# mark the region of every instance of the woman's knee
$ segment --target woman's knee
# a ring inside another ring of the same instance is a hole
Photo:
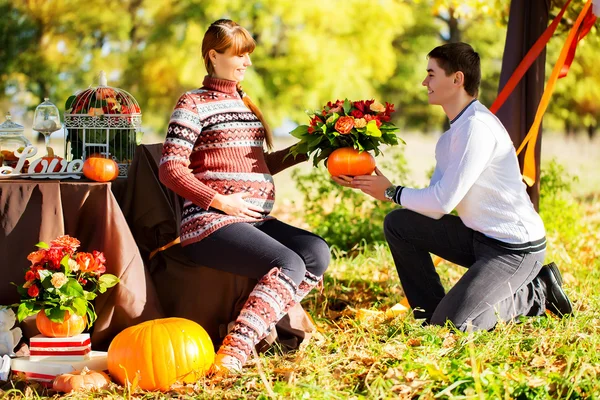
[[[293,251],[288,249],[280,254],[277,260],[274,262],[278,265],[274,265],[280,268],[289,278],[293,280],[296,285],[300,284],[304,278],[307,270],[307,267],[304,261],[298,254]]]
[[[307,270],[313,274],[317,276],[322,276],[328,268],[331,258],[330,249],[326,241],[322,237],[315,236],[314,240],[310,247],[311,257],[311,261],[306,263]]]

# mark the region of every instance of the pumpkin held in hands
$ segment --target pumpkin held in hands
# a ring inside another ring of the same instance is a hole
[[[156,390],[165,391],[176,382],[189,383],[195,382],[206,373],[214,362],[214,348],[210,338],[205,330],[198,323],[182,318],[166,318],[144,322],[126,329],[121,332],[114,338],[109,347],[107,359],[109,372],[115,381],[122,385],[137,380],[139,387],[145,390]]]
[[[327,168],[331,176],[345,175],[349,176],[370,175],[375,169],[376,165],[374,157],[366,151],[359,152],[358,150],[350,147],[343,147],[335,150],[330,154],[327,160]]]
[[[106,373],[90,370],[85,366],[83,370],[59,375],[55,378],[52,384],[53,389],[60,392],[69,392],[79,390],[98,390],[106,388],[111,381]]]
[[[87,159],[86,159],[83,165],[83,174],[89,179],[99,182],[106,182],[111,181],[117,178],[119,174],[119,169],[117,163],[113,159],[97,156],[93,156]]]

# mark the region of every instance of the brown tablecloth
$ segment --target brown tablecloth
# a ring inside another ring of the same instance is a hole
[[[162,145],[138,146],[127,180],[121,179],[108,184],[85,181],[17,180],[0,180],[0,304],[15,304],[19,299],[16,289],[10,282],[21,283],[29,263],[26,258],[38,241],[50,241],[61,234],[68,234],[80,240],[82,251],[98,250],[105,252],[107,271],[119,277],[122,282],[97,298],[95,305],[98,318],[92,330],[92,344],[95,349],[106,349],[114,336],[124,328],[146,320],[170,316],[184,317],[201,323],[218,347],[224,332],[224,327],[237,316],[255,281],[242,277],[191,264],[182,254],[180,246],[174,246],[148,261],[149,252],[177,238],[181,200],[173,193],[160,184],[157,178],[157,161]],[[279,337],[286,347],[295,348],[312,332],[313,326],[300,306],[296,306],[277,326]],[[25,336],[35,334],[32,324],[24,324]]]

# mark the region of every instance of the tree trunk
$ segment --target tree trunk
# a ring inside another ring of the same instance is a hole
[[[503,88],[515,69],[532,46],[545,30],[549,20],[550,0],[512,0],[510,10],[507,34],[503,58],[499,89]],[[544,50],[530,68],[503,106],[498,110],[497,115],[508,131],[515,146],[519,146],[526,136],[533,122],[543,92],[545,80],[545,62],[546,54]],[[531,199],[537,211],[539,205],[540,163],[541,154],[542,134],[541,127],[535,149],[536,169],[536,183],[527,190]],[[525,150],[519,156],[520,167],[523,167]]]

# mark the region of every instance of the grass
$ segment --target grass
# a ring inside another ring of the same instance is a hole
[[[274,398],[287,399],[490,399],[600,398],[600,231],[600,187],[594,179],[581,177],[575,191],[581,217],[576,226],[564,227],[577,233],[566,235],[559,229],[547,233],[549,245],[546,261],[554,260],[561,267],[567,293],[573,301],[576,312],[574,317],[559,319],[551,315],[524,319],[519,323],[502,324],[491,332],[457,333],[445,327],[423,327],[409,314],[387,319],[383,313],[365,313],[361,310],[386,310],[401,300],[402,292],[388,249],[383,244],[361,252],[351,258],[343,257],[334,260],[327,274],[323,294],[314,292],[302,303],[318,327],[307,346],[296,352],[284,354],[276,348],[258,358],[253,358],[240,377],[226,379],[217,383],[208,381],[174,388],[172,392],[163,394],[134,391],[115,386],[102,393],[73,394],[65,398],[138,398],[143,399],[177,397],[204,399]],[[550,159],[554,156],[576,175],[580,164],[596,171],[600,159],[598,151],[582,142],[562,145],[551,138],[545,141]],[[15,382],[18,391],[8,392],[9,383],[0,390],[0,397],[34,398],[54,396],[38,386]],[[450,287],[463,275],[462,267],[443,262],[438,267],[444,286]],[[431,156],[412,152],[407,157],[412,170],[423,171],[433,165]],[[280,196],[278,216],[287,221],[294,215],[291,202]],[[287,198],[294,195],[294,187],[283,188]],[[415,174],[411,179],[422,182],[425,178]],[[279,180],[287,182],[283,173]],[[425,138],[426,144],[435,141]]]

